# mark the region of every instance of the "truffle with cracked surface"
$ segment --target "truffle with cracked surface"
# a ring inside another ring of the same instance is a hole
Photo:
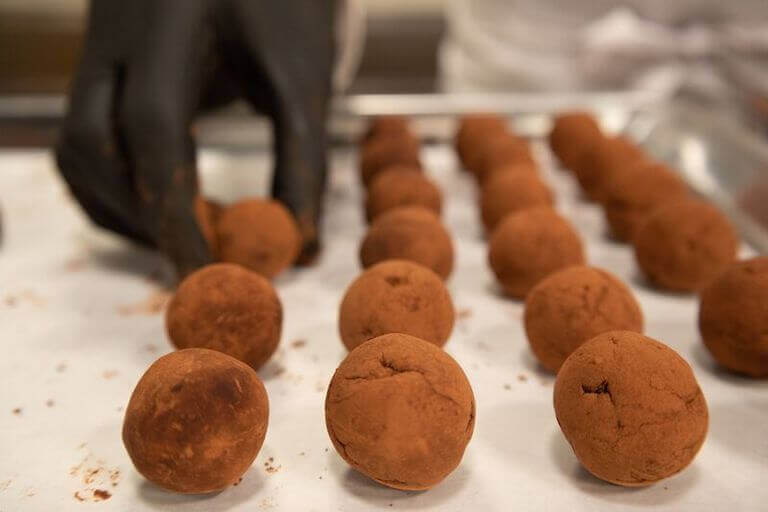
[[[472,436],[475,422],[475,403],[472,389],[461,367],[446,353],[432,344],[415,337],[397,333],[384,335],[368,341],[351,352],[336,370],[328,388],[325,404],[325,413],[327,430],[336,450],[352,467],[378,482],[390,487],[406,490],[425,490],[437,485],[459,465],[466,447]]]
[[[597,336],[583,344],[570,355],[558,372],[554,392],[554,406],[557,419],[562,431],[582,465],[596,477],[621,486],[647,486],[681,471],[691,463],[705,440],[708,427],[708,410],[704,396],[688,363],[667,345],[637,333],[626,331],[611,331]]]
[[[397,165],[384,170],[377,174],[368,188],[365,207],[367,220],[372,221],[378,216],[395,208],[406,206],[423,206],[440,215],[442,204],[442,196],[439,188],[421,172],[419,168]]]

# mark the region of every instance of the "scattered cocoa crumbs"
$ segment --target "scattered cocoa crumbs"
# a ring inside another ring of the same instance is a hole
[[[237,481],[237,482],[234,483],[233,486],[237,486],[238,485],[242,482],[243,478],[244,477],[240,477]]]
[[[503,386],[505,390],[511,390],[511,385],[509,384],[504,384],[504,386]]]
[[[115,370],[105,370],[102,374],[103,378],[107,380],[109,380],[119,375],[119,372]]]
[[[111,493],[106,490],[99,489],[95,489],[93,492],[94,501],[101,501],[109,499],[111,497]]]
[[[159,350],[158,349],[155,345],[151,344],[148,344],[144,346],[144,350],[145,350],[150,353],[155,353]]]
[[[4,298],[4,304],[9,307],[14,307],[16,306],[18,301],[17,301],[16,297],[10,296],[8,296]]]
[[[22,408],[18,407],[12,410],[12,413],[16,415],[21,415],[22,411]]]
[[[57,365],[55,369],[57,373],[63,373],[67,368],[67,364],[62,362]]]
[[[300,452],[299,455],[301,456],[305,456],[305,452]]]
[[[52,407],[56,404],[55,403],[53,399],[48,399],[46,402],[46,406],[48,407]]]
[[[74,496],[74,498],[81,502],[85,501],[85,498],[82,496],[81,495],[80,491],[76,491],[73,496]]]
[[[527,376],[523,374],[519,374],[517,377],[518,381],[523,382],[527,382],[528,378]]]
[[[307,344],[306,340],[302,339],[298,339],[294,341],[291,344],[292,347],[298,349],[302,348]]]
[[[466,319],[472,317],[474,311],[470,308],[462,308],[457,311],[457,319],[461,320]]]
[[[121,305],[118,309],[118,313],[123,316],[144,315],[152,315],[159,314],[164,311],[171,297],[171,292],[161,289],[153,292],[144,300],[134,304]]]

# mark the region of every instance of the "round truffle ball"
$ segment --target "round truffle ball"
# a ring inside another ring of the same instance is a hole
[[[376,481],[390,487],[407,490],[422,490],[434,487],[458,466],[473,432],[475,420],[475,403],[472,389],[461,367],[448,354],[426,341],[404,334],[393,333],[380,336],[361,345],[350,353],[337,369],[329,385],[325,403],[325,410],[327,430],[336,450],[352,467]]]
[[[384,334],[401,333],[418,337],[441,347],[448,341],[454,322],[454,307],[450,296],[439,276],[424,266],[406,260],[388,260],[366,269],[348,288],[340,306],[339,321],[340,336],[345,346],[351,350],[367,340]]]
[[[360,259],[363,267],[367,268],[382,261],[394,259],[406,260],[418,263],[430,269],[444,279],[450,275],[453,267],[454,253],[451,237],[438,218],[433,212],[421,207],[401,207],[389,211],[377,217],[371,226],[360,247]]]
[[[705,399],[687,362],[668,346],[637,333],[626,331],[613,331],[599,335],[583,344],[570,355],[558,372],[554,392],[554,406],[557,419],[562,431],[582,465],[597,478],[623,486],[646,486],[680,472],[691,463],[706,438],[708,426],[708,411]]]
[[[385,116],[377,116],[372,119],[364,135],[361,143],[364,144],[376,138],[383,137],[406,135],[411,134],[408,117],[403,116],[391,115]]]
[[[212,255],[214,259],[218,257],[218,242],[215,227],[217,221],[223,209],[221,205],[214,201],[206,199],[199,195],[195,200],[194,207],[195,217],[201,232],[206,241]]]
[[[703,290],[701,297],[699,315],[699,328],[705,345],[716,360],[723,366],[735,372],[758,378],[768,378],[768,257],[762,256],[735,263]]]
[[[596,120],[590,113],[576,111],[564,113],[555,117],[553,123],[553,127],[549,135],[549,143],[553,152],[564,168],[572,170],[595,143],[602,138],[602,133]]]
[[[701,200],[685,199],[664,204],[649,214],[637,230],[634,239],[635,258],[639,266],[651,282],[663,288],[675,291],[696,291],[704,287],[728,267],[736,258],[739,242],[737,235],[727,218],[715,206]]]
[[[647,157],[640,148],[628,139],[622,136],[601,138],[584,154],[580,161],[573,169],[582,189],[591,200],[600,201],[604,198],[604,188],[607,181],[613,176],[636,164]]]
[[[505,293],[514,298],[524,298],[530,290],[543,278],[556,271],[571,265],[579,265],[584,263],[584,255],[581,240],[570,224],[553,210],[545,207],[536,207],[523,210],[506,216],[493,231],[489,241],[489,263]]]
[[[366,215],[369,222],[382,213],[398,207],[407,206],[422,206],[431,210],[437,214],[441,212],[442,199],[440,190],[434,183],[421,173],[421,169],[405,166],[395,166],[382,171],[373,180],[368,189],[366,204]]]
[[[394,135],[383,136],[372,139],[361,148],[360,155],[360,172],[363,183],[368,186],[376,175],[383,170],[396,165],[400,165],[421,168],[420,151],[420,145],[418,139],[409,133],[408,134]]]
[[[477,157],[483,150],[484,142],[490,137],[498,133],[506,132],[507,128],[507,122],[501,117],[494,114],[471,114],[462,117],[459,123],[459,127],[455,139],[455,144],[458,155],[464,169],[469,170]]]
[[[622,241],[631,241],[637,228],[648,214],[655,208],[669,201],[685,198],[688,192],[685,182],[673,171],[662,163],[642,162],[614,175],[606,183],[603,204],[605,216],[614,237]]]
[[[583,343],[602,333],[615,330],[643,331],[643,317],[640,307],[629,288],[616,277],[601,269],[584,266],[571,266],[550,275],[537,284],[526,296],[524,322],[527,338],[533,352],[540,363],[555,374],[569,355]]]
[[[479,182],[483,182],[486,176],[491,173],[500,166],[517,163],[526,163],[531,165],[535,164],[528,142],[521,138],[507,132],[503,132],[489,138],[484,142],[483,151],[479,152],[476,162],[471,170],[473,170]]]
[[[256,273],[234,264],[221,263],[207,266],[191,274],[181,282],[166,312],[166,327],[169,338],[177,348],[207,348],[225,353],[257,369],[263,365],[275,351],[279,343],[282,324],[282,306],[275,290],[267,279]]]
[[[490,233],[500,221],[509,214],[528,208],[538,206],[551,206],[554,202],[553,195],[548,186],[543,183],[537,174],[528,172],[497,172],[486,180],[481,189],[480,202],[481,217],[486,230]]]
[[[124,445],[137,470],[146,478],[160,487],[179,493],[192,494],[216,492],[236,483],[252,464],[263,444],[268,422],[268,399],[264,386],[253,369],[228,355],[210,350],[192,348],[171,353],[160,358],[149,367],[136,386],[126,409],[122,434]]]
[[[248,199],[236,203],[223,211],[216,225],[219,247],[219,256],[222,261],[238,264],[270,278],[291,266],[297,259],[301,246],[301,237],[296,222],[290,212],[279,201],[258,199]]]
[[[516,174],[532,174],[538,176],[539,174],[539,167],[534,161],[521,160],[500,165],[489,170],[489,172],[485,173],[479,183],[481,187],[497,174],[507,173]]]

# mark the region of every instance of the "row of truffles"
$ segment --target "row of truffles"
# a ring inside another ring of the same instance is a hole
[[[698,292],[727,268],[737,257],[739,239],[728,219],[713,205],[690,196],[687,186],[676,171],[661,163],[655,161],[638,146],[623,136],[608,136],[603,133],[594,117],[584,112],[569,112],[556,117],[549,139],[550,146],[563,168],[572,172],[586,196],[601,205],[613,238],[619,241],[632,243],[638,265],[649,281],[660,288],[680,292]]]

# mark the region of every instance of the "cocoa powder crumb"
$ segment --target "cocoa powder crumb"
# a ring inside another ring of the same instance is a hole
[[[527,382],[528,379],[526,375],[522,374],[519,374],[517,377],[518,381],[523,382]]]
[[[302,339],[298,339],[294,341],[291,344],[292,347],[298,349],[302,348],[307,344],[306,340]]]
[[[503,386],[505,390],[511,390],[511,385],[509,384],[504,384]]]
[[[46,406],[48,407],[52,407],[56,404],[55,403],[53,399],[48,399],[46,402]]]
[[[111,497],[111,493],[105,490],[99,489],[95,489],[93,492],[93,496],[95,501],[101,501],[109,499]]]
[[[12,413],[16,415],[21,415],[22,411],[22,408],[18,407],[12,410]]]

